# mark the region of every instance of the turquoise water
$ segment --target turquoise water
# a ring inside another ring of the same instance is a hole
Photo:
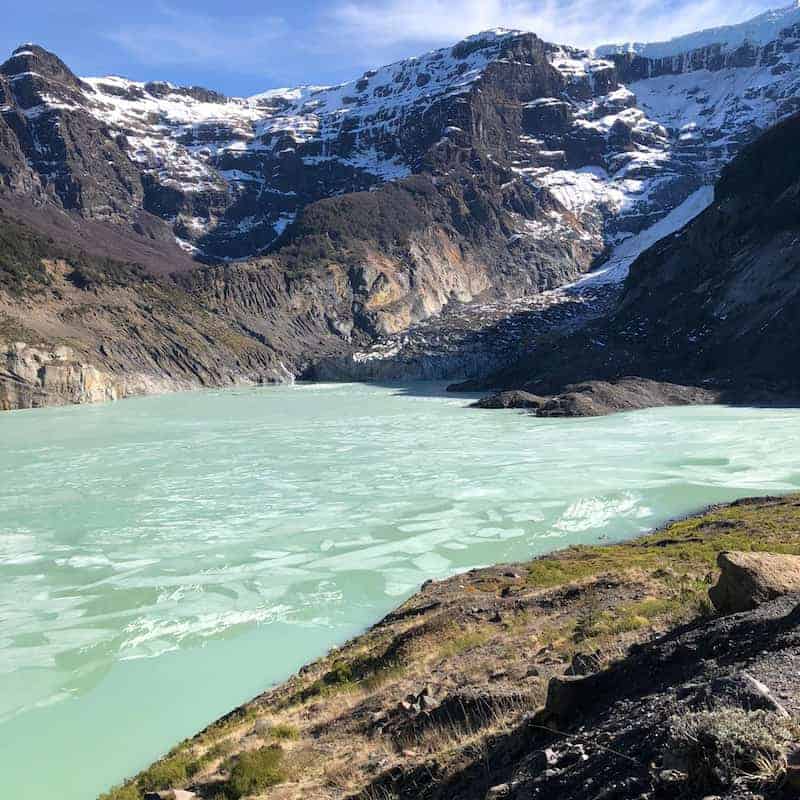
[[[709,503],[748,495],[799,488],[800,412],[711,407],[655,410],[598,419],[541,421],[518,413],[465,410],[466,400],[442,394],[433,385],[401,389],[358,385],[320,385],[175,395],[94,406],[0,414],[0,774],[7,796],[29,800],[86,800],[138,769],[181,739],[379,618],[426,580],[487,563],[525,558],[572,543],[624,538]]]

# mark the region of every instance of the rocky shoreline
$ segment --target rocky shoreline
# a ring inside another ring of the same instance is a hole
[[[526,563],[479,569],[439,582],[431,582],[371,629],[177,746],[164,758],[103,798],[113,800],[265,797],[277,799],[456,798],[466,800],[543,797],[576,798],[774,798],[794,796],[798,783],[800,691],[800,496],[746,500],[712,508],[632,541],[600,546],[576,546]]]

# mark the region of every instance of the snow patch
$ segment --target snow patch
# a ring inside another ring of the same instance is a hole
[[[571,288],[586,288],[622,282],[626,278],[631,264],[646,250],[657,242],[681,229],[702,212],[713,202],[714,190],[711,185],[702,187],[693,193],[683,202],[657,223],[636,235],[628,237],[615,247],[602,268],[591,273],[572,285]]]
[[[764,45],[776,39],[784,29],[800,22],[800,0],[791,5],[780,9],[768,11],[742,23],[711,28],[688,34],[665,41],[650,43],[640,43],[632,42],[621,44],[606,45],[595,48],[594,54],[600,56],[632,52],[651,59],[656,59],[672,57],[714,45],[719,45],[725,50],[734,50],[746,43],[757,45]]]

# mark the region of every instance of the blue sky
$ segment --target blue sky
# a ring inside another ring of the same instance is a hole
[[[275,0],[194,0],[140,0],[126,4],[108,0],[38,0],[27,4],[14,0],[0,0],[7,7],[0,32],[0,51],[4,57],[17,45],[33,40],[58,53],[79,75],[119,74],[139,80],[165,79],[182,84],[197,84],[242,96],[268,88],[306,83],[333,83],[355,77],[365,69],[451,43],[478,30],[500,26],[532,29],[548,40],[586,46],[610,41],[659,40],[704,27],[740,21],[766,9],[787,4],[788,0],[736,0],[547,0]]]

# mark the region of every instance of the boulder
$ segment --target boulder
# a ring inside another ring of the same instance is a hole
[[[741,708],[747,711],[762,710],[772,712],[783,717],[789,717],[789,713],[777,699],[769,688],[764,684],[745,672],[739,672],[732,675],[713,679],[705,688],[706,702],[710,709],[729,707]]]
[[[720,614],[728,614],[751,610],[764,603],[786,594],[800,593],[800,556],[754,552],[738,552],[730,551],[720,553],[717,560],[721,573],[717,584],[709,588],[709,598]]]
[[[482,398],[475,403],[475,407],[487,409],[537,409],[541,407],[544,402],[543,398],[525,391],[515,390],[505,391]]]
[[[597,676],[601,673],[594,673],[583,676],[576,676],[566,675],[553,677],[549,682],[544,712],[551,718],[564,722],[570,721],[574,716],[579,715],[597,698],[599,681]]]
[[[567,671],[567,675],[578,676],[583,676],[598,672],[603,668],[603,657],[601,651],[596,651],[593,653],[576,653],[573,657],[571,664]]]

